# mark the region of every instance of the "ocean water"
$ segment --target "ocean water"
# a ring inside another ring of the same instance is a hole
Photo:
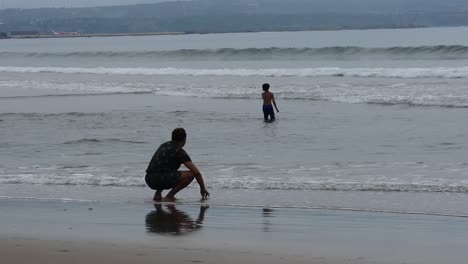
[[[100,201],[148,202],[153,195],[143,181],[145,169],[155,149],[169,138],[172,128],[185,127],[189,136],[186,149],[201,170],[212,196],[208,203],[227,206],[259,206],[317,208],[468,216],[468,163],[466,156],[468,145],[468,28],[445,28],[303,32],[250,33],[131,37],[0,40],[0,197],[4,199],[46,199]],[[263,82],[270,82],[280,110],[277,123],[265,124],[262,119],[260,93]],[[182,203],[197,203],[196,183],[179,194]]]

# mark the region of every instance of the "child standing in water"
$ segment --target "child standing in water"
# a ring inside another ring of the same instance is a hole
[[[277,112],[279,112],[279,111],[276,104],[273,93],[269,92],[270,84],[266,83],[262,85],[262,88],[264,92],[262,93],[263,105],[264,121],[267,122],[272,122],[275,120],[275,116],[273,108],[273,104]]]

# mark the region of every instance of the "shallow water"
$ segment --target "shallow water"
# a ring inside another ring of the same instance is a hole
[[[189,135],[186,149],[202,171],[213,196],[210,203],[227,205],[325,208],[468,215],[463,202],[468,192],[468,164],[465,159],[468,140],[465,109],[468,105],[468,94],[465,87],[468,39],[462,34],[467,28],[436,29],[200,35],[123,38],[10,40],[0,43],[0,188],[2,197],[67,198],[90,200],[119,200],[140,202],[152,196],[143,181],[144,169],[158,145],[169,139],[170,131],[176,127],[185,127]],[[280,110],[277,123],[263,124],[259,96],[262,82],[271,82]],[[182,202],[195,203],[197,195],[195,185],[185,194],[181,193]],[[431,35],[448,36],[436,42]],[[385,43],[377,37],[394,36]],[[349,46],[362,47],[356,52],[351,48],[337,49]],[[284,41],[291,36],[297,37],[297,42]]]

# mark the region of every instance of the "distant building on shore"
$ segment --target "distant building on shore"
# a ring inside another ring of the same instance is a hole
[[[56,36],[77,36],[81,34],[78,32],[60,32],[52,31],[52,34]]]

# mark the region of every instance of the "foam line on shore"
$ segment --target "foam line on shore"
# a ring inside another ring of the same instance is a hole
[[[87,203],[97,202],[99,201],[82,199],[62,198],[50,198],[30,197],[16,197],[0,196],[0,200],[26,201],[30,201],[57,202],[68,202]]]

